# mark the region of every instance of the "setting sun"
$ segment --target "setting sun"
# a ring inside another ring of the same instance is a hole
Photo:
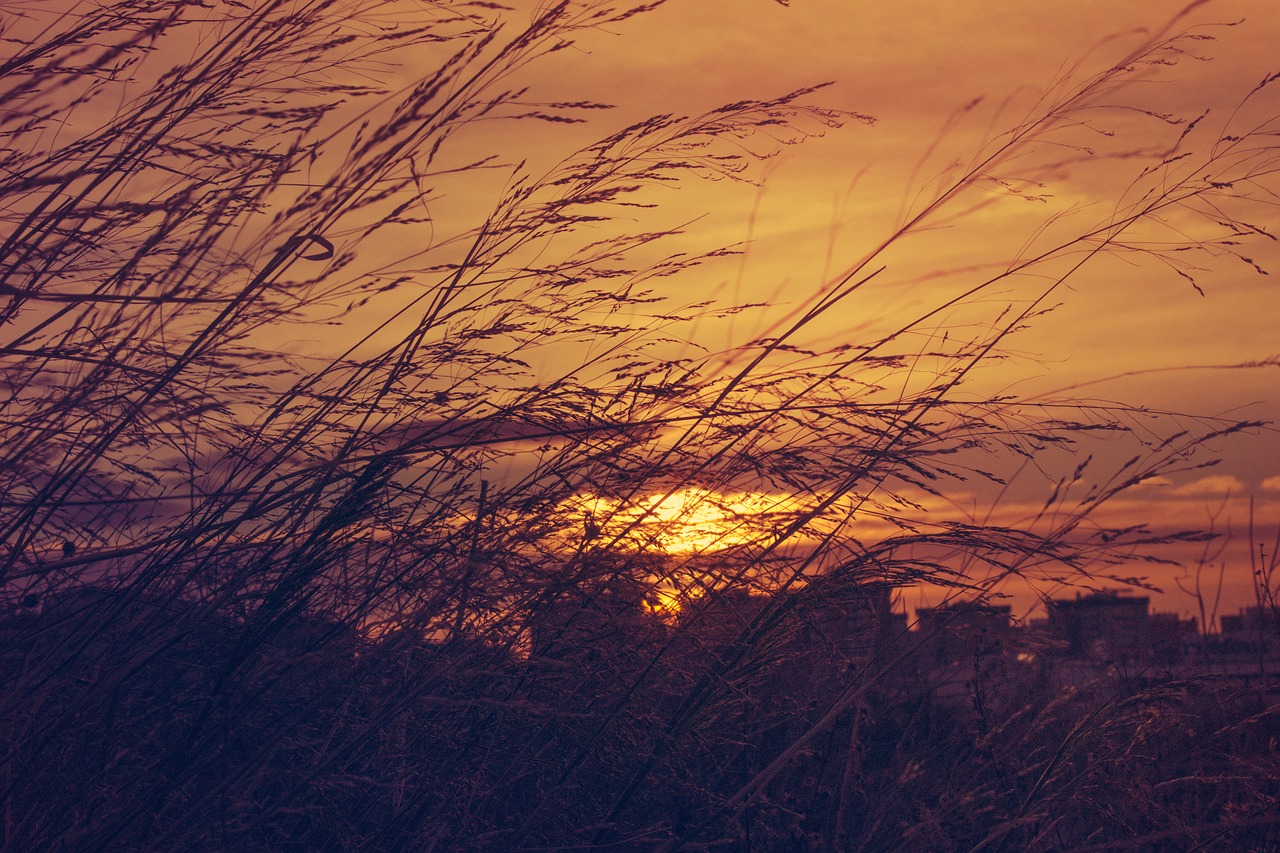
[[[578,502],[598,526],[600,536],[617,538],[619,543],[660,550],[672,554],[703,554],[751,544],[766,544],[777,535],[779,521],[795,513],[796,501],[785,496],[756,493],[725,494],[701,488],[684,488],[668,494],[652,494],[630,505],[618,501],[589,497],[580,498]]]

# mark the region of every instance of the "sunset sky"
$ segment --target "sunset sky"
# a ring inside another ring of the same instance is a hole
[[[1256,182],[1230,171],[1243,160],[1229,139],[1280,136],[1280,81],[1256,91],[1279,68],[1280,18],[1272,0],[1129,0],[850,3],[846,0],[671,0],[518,67],[500,81],[531,104],[603,102],[613,110],[580,109],[581,123],[473,119],[448,130],[438,182],[420,199],[425,221],[358,240],[362,224],[346,221],[329,233],[342,253],[359,243],[360,271],[431,273],[349,315],[340,336],[322,322],[256,329],[266,344],[321,363],[352,344],[355,359],[406,338],[444,264],[501,199],[518,169],[539,177],[584,146],[655,114],[697,115],[743,99],[768,99],[827,83],[799,100],[843,113],[843,127],[816,118],[779,132],[778,151],[744,181],[688,179],[647,189],[637,198],[653,205],[600,228],[682,228],[665,250],[696,252],[735,246],[742,253],[652,284],[671,310],[696,302],[766,305],[728,318],[691,321],[674,330],[664,356],[707,354],[703,365],[728,376],[754,341],[777,334],[855,269],[880,270],[861,289],[799,331],[788,343],[827,354],[887,339],[912,368],[875,377],[883,393],[907,398],[929,380],[928,360],[961,338],[981,342],[1024,309],[1038,312],[964,381],[959,400],[1017,397],[1039,407],[1086,398],[1099,420],[1118,403],[1131,408],[1122,417],[1157,455],[1159,438],[1181,427],[1200,433],[1235,420],[1280,421],[1280,298],[1272,272],[1280,269],[1280,219],[1273,195],[1280,155],[1254,160]],[[1156,607],[1193,613],[1197,603],[1180,589],[1205,558],[1207,579],[1223,571],[1222,613],[1251,603],[1250,556],[1275,554],[1280,513],[1280,433],[1263,426],[1202,447],[1176,471],[1143,484],[1097,509],[1096,519],[1112,526],[1147,524],[1157,531],[1210,527],[1226,536],[1220,548],[1194,545],[1170,553],[1193,568],[1132,568],[1162,588]],[[1069,475],[1077,457],[988,461],[1018,477],[1007,487],[950,484],[942,496],[908,495],[937,520],[1024,525],[1036,517],[1055,478]],[[1005,134],[1146,42],[1185,33],[1180,57],[1134,70],[1125,89],[1097,91],[940,208],[917,220],[950,179],[988,157]],[[100,124],[169,69],[227,36],[234,14],[175,32],[169,54],[149,58],[113,91],[62,116],[48,138],[63,140]],[[1222,192],[1122,235],[1123,250],[1092,257],[1070,240],[1133,211],[1141,195],[1189,180],[1224,181]],[[334,68],[402,96],[444,61],[431,43]],[[520,354],[539,378],[562,375],[592,361],[592,341],[561,347]],[[361,104],[333,119],[315,174],[350,154]],[[392,32],[403,23],[396,10],[446,18],[434,4],[380,4],[350,25]],[[473,14],[504,16],[509,39],[549,4],[520,0],[503,12],[481,3]],[[273,257],[276,236],[256,223],[228,239],[243,240],[250,266]],[[1135,445],[1100,439],[1077,452],[1096,459],[1092,474],[1121,465]],[[687,483],[691,492],[739,507],[777,506],[785,495],[714,495],[715,483]],[[650,330],[641,306],[619,306],[640,338]],[[1228,244],[1224,219],[1248,223],[1248,243]],[[422,425],[378,421],[375,429],[412,435]],[[505,475],[514,481],[528,460],[509,455]],[[1020,610],[1032,608],[1035,595],[1010,587]],[[499,165],[448,173],[492,154]],[[740,143],[751,153],[769,153],[758,138]],[[658,494],[638,503],[671,512]],[[17,22],[34,40],[42,21]],[[1044,252],[1050,259],[1023,271],[1021,263]],[[589,223],[572,238],[595,239]],[[1172,250],[1199,240],[1201,251]]]
[[[709,215],[698,224],[728,241],[752,240],[743,265],[708,276],[704,287],[718,298],[797,305],[861,257],[900,222],[907,202],[950,161],[968,159],[984,139],[1009,126],[1063,75],[1100,71],[1185,8],[1185,2],[938,3],[925,0],[854,5],[836,0],[798,0],[789,6],[756,2],[671,2],[618,28],[616,36],[584,40],[576,49],[559,53],[532,73],[539,98],[597,98],[619,106],[578,131],[589,133],[657,112],[695,113],[739,98],[772,96],[814,83],[833,82],[810,100],[874,117],[784,151],[771,165],[763,189],[715,184],[685,186],[662,202]],[[1235,367],[1280,356],[1280,296],[1273,281],[1237,257],[1212,258],[1196,276],[1204,295],[1161,263],[1099,258],[1077,273],[1055,299],[1062,306],[1015,339],[1019,357],[983,380],[1024,396],[1072,394],[1192,414],[1280,420],[1276,366]],[[904,313],[940,302],[972,277],[965,268],[1010,258],[1050,214],[1070,212],[1075,221],[1103,219],[1138,169],[1130,159],[1100,160],[1050,173],[1043,189],[1048,201],[998,204],[943,231],[923,234],[891,257],[876,288],[813,331],[816,342],[871,334]],[[1280,441],[1272,430],[1258,430],[1213,447],[1218,466],[1151,483],[1105,509],[1107,518],[1164,527],[1213,525],[1232,537],[1212,566],[1227,565],[1223,611],[1251,602],[1244,531],[1252,508],[1256,535],[1269,554],[1280,509]],[[1212,62],[1188,58],[1127,98],[1155,112],[1193,118],[1208,109],[1203,126],[1223,127],[1242,98],[1275,68],[1274,44],[1280,43],[1280,17],[1267,0],[1225,1],[1193,8],[1172,30],[1205,25],[1195,49]],[[1097,125],[1099,148],[1169,145],[1169,124],[1117,109],[1112,126]],[[1173,584],[1177,570],[1141,569],[1169,594],[1155,597],[1156,608],[1192,611],[1196,604]],[[768,328],[765,318],[705,330],[707,347],[728,347]],[[1280,254],[1273,244],[1251,248],[1249,258],[1268,270],[1280,269]],[[1276,213],[1264,203],[1249,214],[1274,233]],[[1265,106],[1233,118],[1233,128],[1261,119]],[[958,118],[956,111],[978,97],[983,102]]]

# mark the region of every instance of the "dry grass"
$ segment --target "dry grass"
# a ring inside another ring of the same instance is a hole
[[[1066,78],[1008,130],[922,187],[897,228],[795,310],[679,301],[664,284],[688,281],[739,250],[677,251],[653,188],[709,178],[751,182],[778,148],[866,117],[814,107],[819,89],[634,123],[538,172],[472,149],[480,123],[575,122],[602,104],[532,104],[513,81],[527,64],[648,7],[597,1],[541,5],[531,18],[465,2],[398,6],[347,0],[219,6],[129,0],[64,14],[3,3],[12,53],[0,66],[0,360],[0,590],[4,591],[1,791],[5,849],[794,849],[1043,849],[1274,840],[1274,751],[1256,741],[1271,710],[1177,686],[1088,700],[1041,695],[975,731],[899,679],[913,652],[889,641],[852,651],[824,631],[867,610],[867,591],[926,581],[981,596],[1004,575],[1073,577],[1200,534],[1098,529],[1090,513],[1148,477],[1203,464],[1194,449],[1252,425],[1211,419],[1170,419],[1098,401],[971,395],[970,383],[1091,259],[1110,254],[1165,265],[1197,286],[1198,267],[1271,236],[1243,211],[1268,199],[1276,161],[1274,120],[1245,129],[1163,116],[1168,146],[1147,152],[1103,221],[1053,217],[1034,240],[888,334],[814,351],[805,332],[859,299],[894,249],[990,203],[991,193],[1029,195],[1042,175],[1098,157],[1134,158],[1122,142],[1087,156],[1077,132],[1131,94],[1128,85],[1203,43],[1171,26],[1115,66]],[[920,502],[974,478],[1002,482],[1009,459],[1061,460],[1041,514],[1021,526],[937,522]],[[719,547],[665,554],[653,495],[689,499],[684,513],[740,514]],[[767,316],[770,332],[725,354],[697,349],[692,322],[746,311]],[[497,188],[488,210],[439,222],[437,196],[465,181]],[[1136,451],[1116,469],[1074,464],[1075,447],[1102,432]],[[981,325],[946,329],[948,313],[1011,289]],[[422,76],[394,90],[370,83],[411,53]],[[735,511],[726,495],[767,494],[769,513]],[[658,591],[684,606],[680,620],[647,612]],[[872,541],[855,537],[851,521],[873,517],[886,531]],[[1245,102],[1273,97],[1268,79]]]

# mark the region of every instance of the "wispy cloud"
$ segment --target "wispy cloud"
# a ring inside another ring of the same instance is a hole
[[[1228,475],[1210,475],[1176,487],[1172,490],[1172,494],[1181,497],[1205,497],[1224,496],[1243,493],[1247,490],[1246,485],[1238,478]]]

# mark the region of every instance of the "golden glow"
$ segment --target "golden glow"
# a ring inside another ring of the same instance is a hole
[[[598,535],[618,540],[619,544],[654,549],[671,554],[699,554],[768,541],[779,518],[795,511],[794,500],[786,497],[761,493],[726,494],[701,488],[685,488],[666,494],[653,494],[626,506],[621,501],[590,497],[580,498],[585,514],[598,529]]]
[[[666,621],[674,619],[679,613],[684,596],[679,588],[669,579],[657,579],[644,603],[645,611],[650,615]]]

